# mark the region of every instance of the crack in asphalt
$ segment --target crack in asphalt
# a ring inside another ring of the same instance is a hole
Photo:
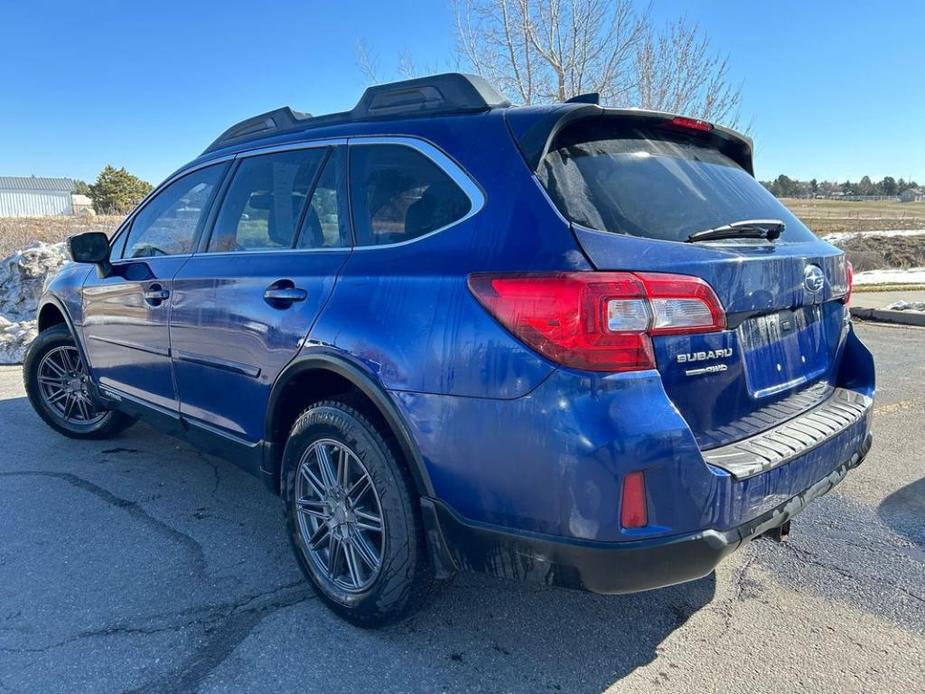
[[[732,627],[733,621],[733,612],[737,604],[745,600],[744,596],[748,579],[748,571],[757,560],[757,555],[750,544],[745,548],[749,553],[742,565],[732,577],[732,593],[730,597],[716,605],[723,618],[723,627],[717,638],[720,639],[726,635]]]
[[[205,573],[206,564],[204,551],[200,543],[191,536],[171,526],[149,514],[139,503],[118,496],[106,489],[72,473],[45,471],[13,471],[9,472],[0,472],[0,477],[44,477],[61,480],[77,488],[90,493],[107,504],[125,511],[135,520],[142,522],[160,534],[180,544],[192,555],[196,575],[201,576]]]
[[[218,464],[211,460],[204,454],[200,451],[193,449],[192,452],[208,466],[213,470],[214,482],[211,492],[212,496],[216,494],[221,481],[221,477]]]
[[[227,614],[217,619],[200,623],[208,635],[207,640],[179,667],[138,688],[128,691],[140,694],[171,694],[197,691],[199,687],[235,650],[248,636],[258,624],[271,614],[288,607],[315,599],[308,585],[302,580],[262,595],[254,596],[240,603]],[[250,607],[246,606],[260,598],[279,593],[284,595],[275,600]]]
[[[820,560],[810,551],[793,546],[787,543],[782,543],[783,547],[788,550],[798,559],[803,563],[830,571],[859,584],[863,582],[861,578],[847,570],[832,564]],[[898,591],[925,604],[925,597],[919,595],[911,591],[896,583],[886,584]]]
[[[36,648],[18,648],[0,647],[0,652],[16,654],[45,653],[83,640],[113,636],[145,636],[194,628],[202,628],[209,631],[216,627],[219,632],[226,627],[226,622],[245,615],[260,615],[260,619],[272,612],[314,598],[306,581],[300,580],[262,592],[245,595],[233,601],[150,616],[139,623],[118,622],[94,629],[88,629],[56,642]],[[160,620],[198,615],[183,621],[168,621],[158,625]],[[264,599],[281,594],[282,598],[266,603]],[[189,660],[196,660],[197,653]],[[180,668],[181,675],[186,668]]]

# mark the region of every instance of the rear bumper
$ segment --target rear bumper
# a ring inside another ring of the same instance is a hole
[[[781,526],[803,510],[810,502],[828,492],[846,476],[847,472],[862,462],[870,448],[872,439],[869,433],[859,449],[830,473],[787,501],[739,526],[724,530],[710,529],[684,535],[638,541],[616,542],[595,542],[568,540],[535,533],[515,532],[488,524],[467,522],[440,501],[426,499],[422,501],[430,545],[439,566],[446,568],[474,570],[494,575],[607,594],[643,591],[697,579],[709,574],[724,557],[750,540]]]

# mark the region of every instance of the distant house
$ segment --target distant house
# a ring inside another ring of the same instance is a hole
[[[900,202],[920,202],[925,201],[925,189],[921,188],[914,188],[912,189],[907,189],[900,194]]]
[[[75,188],[74,180],[67,178],[19,177],[0,176],[0,217],[33,217],[67,215],[75,214],[73,195]]]

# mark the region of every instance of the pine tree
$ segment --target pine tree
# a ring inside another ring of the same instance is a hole
[[[125,168],[116,169],[108,164],[99,174],[95,183],[89,186],[89,196],[93,203],[94,210],[99,214],[126,214],[134,208],[152,189],[151,184],[127,172]]]

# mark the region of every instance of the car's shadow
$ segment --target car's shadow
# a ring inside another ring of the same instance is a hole
[[[7,683],[64,686],[95,676],[100,689],[196,690],[217,679],[254,692],[275,683],[277,689],[411,691],[447,690],[600,692],[656,658],[661,643],[715,597],[714,575],[689,584],[630,596],[600,596],[462,573],[410,620],[376,632],[357,629],[332,616],[301,582],[285,538],[280,503],[256,480],[228,463],[205,457],[144,426],[136,426],[109,442],[73,442],[46,429],[22,397],[0,401],[0,501],[6,513],[0,536],[0,578],[14,596],[0,622],[0,670],[11,674]],[[144,669],[116,668],[116,663],[146,662]],[[67,508],[68,525],[57,522],[59,508]]]
[[[920,549],[925,549],[925,476],[897,490],[884,499],[879,506],[878,512],[882,520],[895,532],[906,537],[917,545]]]

